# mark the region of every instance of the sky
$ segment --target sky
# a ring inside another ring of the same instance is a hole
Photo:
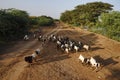
[[[78,5],[85,4],[91,2],[100,1],[112,4],[113,5],[114,5],[113,9],[116,11],[120,11],[120,0],[0,0],[0,9],[3,9],[14,8],[22,10],[27,11],[30,16],[39,16],[44,15],[49,16],[56,19],[59,19],[61,14],[62,13],[67,10],[73,10],[75,6],[76,7]]]

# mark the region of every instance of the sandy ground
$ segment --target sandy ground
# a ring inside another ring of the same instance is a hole
[[[10,46],[12,47],[4,50],[0,56],[0,80],[120,80],[120,43],[116,41],[109,39],[101,35],[97,34],[84,30],[82,30],[78,28],[71,28],[66,25],[60,24],[57,25],[59,26],[52,28],[47,28],[42,29],[43,33],[43,34],[48,35],[53,33],[59,35],[67,36],[77,41],[82,41],[83,43],[91,45],[92,50],[90,51],[82,51],[75,53],[70,53],[69,55],[65,53],[60,50],[57,50],[56,47],[55,43],[47,43],[43,46],[41,46],[41,42],[37,41],[37,39],[33,39],[29,41],[21,41],[16,44]],[[102,67],[96,70],[95,69],[90,67],[91,66],[84,65],[79,62],[78,58],[80,54],[81,54],[87,57],[93,57],[102,64]],[[33,52],[36,48],[40,48],[42,51],[41,50],[41,54],[38,58],[36,63],[29,67],[27,63],[24,60],[24,56],[32,54]]]

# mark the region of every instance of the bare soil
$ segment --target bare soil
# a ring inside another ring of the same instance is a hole
[[[46,43],[43,47],[41,44],[37,39],[35,39],[27,41],[21,41],[13,45],[11,45],[11,48],[7,48],[2,50],[2,54],[0,54],[0,80],[120,80],[120,43],[116,41],[109,39],[101,35],[97,34],[84,30],[77,28],[71,28],[66,25],[62,24],[58,24],[57,27],[52,27],[50,28],[46,27],[42,29],[43,33],[43,34],[48,35],[53,33],[59,35],[67,36],[74,40],[78,41],[82,41],[83,43],[91,45],[91,51],[82,51],[75,53],[70,53],[69,55],[65,53],[60,50],[57,50],[56,47],[55,43]],[[80,54],[81,54],[87,57],[93,57],[103,65],[102,67],[96,70],[87,65],[83,65],[78,59],[78,58]],[[36,48],[40,48],[42,51],[41,50],[41,55],[37,58],[37,62],[33,63],[32,66],[28,66],[28,62],[27,64],[24,60],[24,56],[31,55]]]

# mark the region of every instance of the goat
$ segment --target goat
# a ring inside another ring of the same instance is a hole
[[[58,39],[57,42],[57,48],[58,50],[61,45],[61,43]]]
[[[33,57],[31,56],[25,56],[24,59],[25,61],[31,64],[33,61]]]
[[[81,60],[82,63],[84,63],[84,59],[86,59],[80,54],[79,58],[77,59]]]
[[[80,53],[80,55],[78,59],[81,60],[82,64],[83,63],[89,64],[90,59],[88,58],[83,57]]]
[[[38,56],[40,53],[40,49],[39,48],[35,50],[35,52]]]
[[[41,41],[42,40],[42,36],[41,35],[38,37],[38,41]]]
[[[74,48],[77,53],[79,49],[79,47],[75,45]]]
[[[65,51],[68,55],[69,53],[69,49],[67,48],[65,48]]]
[[[40,54],[40,49],[39,48],[35,50],[35,51],[32,55],[24,57],[24,60],[29,63],[32,63],[34,59],[35,62],[36,61],[36,57]]]
[[[70,46],[66,43],[65,46],[67,48]]]
[[[90,65],[91,63],[92,67],[96,67],[96,68],[100,67],[100,63],[96,62],[96,61],[92,56],[90,59]]]
[[[29,39],[28,35],[25,35],[24,38],[24,40],[29,40]]]
[[[61,47],[62,51],[66,50],[65,49],[65,45],[62,44]]]
[[[36,49],[34,53],[31,55],[33,58],[36,63],[36,59],[37,57],[40,53],[40,49],[38,49],[40,48]]]
[[[83,45],[83,48],[88,51],[89,49],[90,51],[90,46],[88,45]]]
[[[83,43],[79,41],[78,43],[79,49],[82,49],[83,45]]]
[[[61,45],[61,43],[58,39],[57,41],[57,44],[60,45]]]

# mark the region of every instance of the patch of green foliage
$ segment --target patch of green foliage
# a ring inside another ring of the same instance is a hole
[[[20,38],[24,35],[23,34],[27,32],[29,27],[28,28],[29,24],[28,26],[29,21],[29,17],[27,12],[25,11],[14,9],[4,9],[0,10],[0,40],[2,41],[15,40]]]
[[[42,16],[36,17],[32,16],[31,18],[30,16],[30,24],[32,25],[45,26],[50,26],[54,24],[54,19],[50,17],[46,16]]]
[[[115,40],[120,41],[120,12],[116,11],[111,11],[113,12],[106,13],[102,13],[100,17],[100,21],[98,21],[94,27],[94,30],[92,29],[93,32],[95,29],[95,32],[100,33],[110,38]]]
[[[70,11],[66,11],[61,14],[60,19],[62,22],[75,26],[79,26],[81,28],[86,28],[91,31],[104,35],[110,38],[115,40],[120,41],[120,12],[118,11],[111,11],[113,10],[112,7],[114,6],[108,3],[98,2],[91,2],[93,3],[89,3],[81,5],[76,6],[75,9],[74,9]]]
[[[23,38],[24,35],[29,33],[29,30],[34,27],[38,28],[40,26],[49,26],[53,24],[54,24],[54,19],[50,17],[44,16],[38,16],[40,17],[33,16],[29,16],[27,12],[25,11],[12,8],[10,9],[1,9],[0,12],[0,43],[9,42],[7,41],[17,40]]]
[[[65,23],[72,24],[76,26],[82,26],[89,25],[91,23],[96,23],[97,19],[98,21],[98,16],[100,16],[100,14],[104,12],[105,13],[110,12],[108,11],[112,10],[113,5],[107,3],[99,2],[91,2],[93,3],[89,3],[81,5],[76,6],[75,9],[74,9],[70,11],[66,11],[61,14],[60,19],[62,21]]]

